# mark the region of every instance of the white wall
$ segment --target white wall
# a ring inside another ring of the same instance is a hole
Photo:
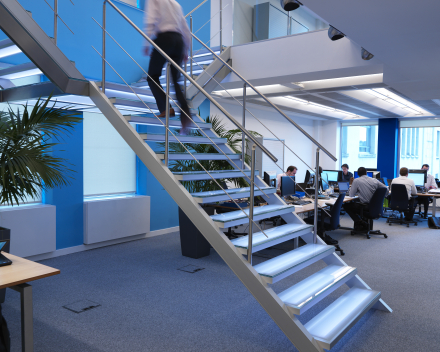
[[[331,170],[339,170],[342,164],[340,158],[340,135],[341,125],[340,121],[315,121],[315,137],[322,145],[325,148],[334,156],[339,160],[334,161],[323,152],[320,153],[320,164],[324,169]]]
[[[252,42],[253,18],[253,6],[250,5],[242,1],[234,0],[234,11],[233,34],[233,44],[236,45]]]
[[[310,141],[290,123],[286,121],[284,117],[270,109],[256,107],[248,104],[248,109],[280,138],[285,140],[286,145],[290,147],[296,154],[308,164],[313,167],[315,166],[315,160],[314,158],[316,149]],[[306,166],[294,155],[286,148],[284,164],[285,168],[291,165],[298,167],[298,172],[299,180],[303,180],[306,172]],[[246,129],[258,132],[265,138],[274,138],[274,136],[256,120],[253,116],[248,113],[246,119]],[[305,131],[313,136],[315,129],[313,119],[298,118],[289,114],[292,119],[302,127]],[[221,101],[220,104],[236,119],[240,122],[242,121],[242,107],[238,105],[228,104]],[[220,116],[226,124],[227,128],[234,129],[234,126],[216,107],[211,104],[211,116]]]
[[[223,12],[222,25],[222,46],[231,46],[233,42],[233,24],[234,0],[222,0]],[[211,26],[210,30],[212,35],[210,47],[216,47],[220,45],[220,34],[216,34],[220,31],[220,17],[218,13],[220,9],[220,0],[211,0]]]

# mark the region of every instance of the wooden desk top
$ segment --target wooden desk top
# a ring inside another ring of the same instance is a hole
[[[8,258],[13,262],[11,265],[0,267],[0,289],[18,285],[24,283],[59,274],[60,270],[43,265],[20,257],[15,256],[11,254],[2,252],[2,254]]]
[[[295,213],[299,214],[311,211],[314,211],[314,203],[309,204],[301,206],[303,207],[295,206]],[[335,203],[338,198],[331,198],[327,200],[323,199],[323,200],[318,199],[318,203],[322,208],[326,207],[326,203],[333,204]],[[357,198],[358,197],[345,197],[343,202],[345,203],[353,200]]]
[[[417,196],[425,196],[438,198],[440,197],[440,193],[417,193]]]

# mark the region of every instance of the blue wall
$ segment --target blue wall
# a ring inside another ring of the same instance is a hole
[[[397,118],[391,118],[387,119],[379,119],[378,128],[378,146],[377,169],[381,171],[381,177],[395,178],[397,174],[398,160],[398,140],[399,122]]]
[[[92,47],[93,46],[101,53],[102,41],[102,31],[92,18],[102,24],[102,0],[74,0],[75,6],[67,0],[59,2],[59,15],[73,31],[74,35],[59,20],[58,27],[58,46],[70,60],[75,61],[76,66],[87,79],[101,80],[101,58]],[[83,124],[76,127],[72,136],[66,138],[65,142],[53,151],[55,155],[68,159],[75,172],[71,185],[63,188],[47,191],[43,196],[43,203],[56,205],[57,209],[57,250],[83,244]],[[178,226],[178,209],[176,204],[138,158],[137,163],[137,190],[138,194],[151,196],[151,231]],[[107,30],[142,67],[147,71],[149,59],[142,54],[144,39],[107,4]],[[144,72],[107,36],[107,60],[122,76],[129,83],[138,81]],[[43,0],[19,0],[20,4],[27,10],[32,12],[32,17],[49,36],[53,36],[53,12]],[[112,1],[139,27],[143,29],[144,11],[114,0]],[[195,32],[210,19],[210,0],[193,14]],[[24,53],[0,59],[0,61],[14,65],[29,62]],[[186,14],[200,4],[201,0],[178,0]],[[210,40],[210,25],[208,22],[196,35],[206,43]],[[106,79],[110,81],[123,82],[108,66]],[[209,115],[210,104],[206,101],[200,108],[203,119]],[[194,40],[194,47],[196,50],[202,46]],[[0,30],[0,40],[8,38]],[[137,4],[143,7],[144,0],[139,0]],[[53,0],[48,1],[53,7]]]
[[[72,174],[71,184],[67,186],[46,191],[43,195],[43,204],[51,204],[56,206],[56,248],[60,249],[79,245],[83,244],[83,202],[84,198],[83,167],[83,124],[79,123],[76,127],[71,135],[66,135],[63,141],[57,146],[52,149],[52,153],[56,157],[67,159],[68,167],[76,172]]]

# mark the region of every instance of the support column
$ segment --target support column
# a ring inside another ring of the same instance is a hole
[[[384,119],[379,119],[378,128],[378,139],[377,162],[377,169],[381,172],[381,176],[393,179],[398,175],[398,159],[399,137],[399,122],[397,118],[388,118]]]

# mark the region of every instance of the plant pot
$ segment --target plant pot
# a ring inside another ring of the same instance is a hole
[[[5,241],[7,242],[5,246],[3,247],[2,251],[8,253],[9,253],[10,249],[10,234],[11,230],[6,228],[0,227],[0,242]],[[1,289],[0,292],[0,304],[5,302],[5,297],[6,289]]]
[[[201,233],[181,209],[179,207],[179,218],[180,234],[182,255],[192,258],[197,259],[210,255],[210,249],[211,247],[209,243]],[[215,207],[202,207],[208,215],[214,215]]]

